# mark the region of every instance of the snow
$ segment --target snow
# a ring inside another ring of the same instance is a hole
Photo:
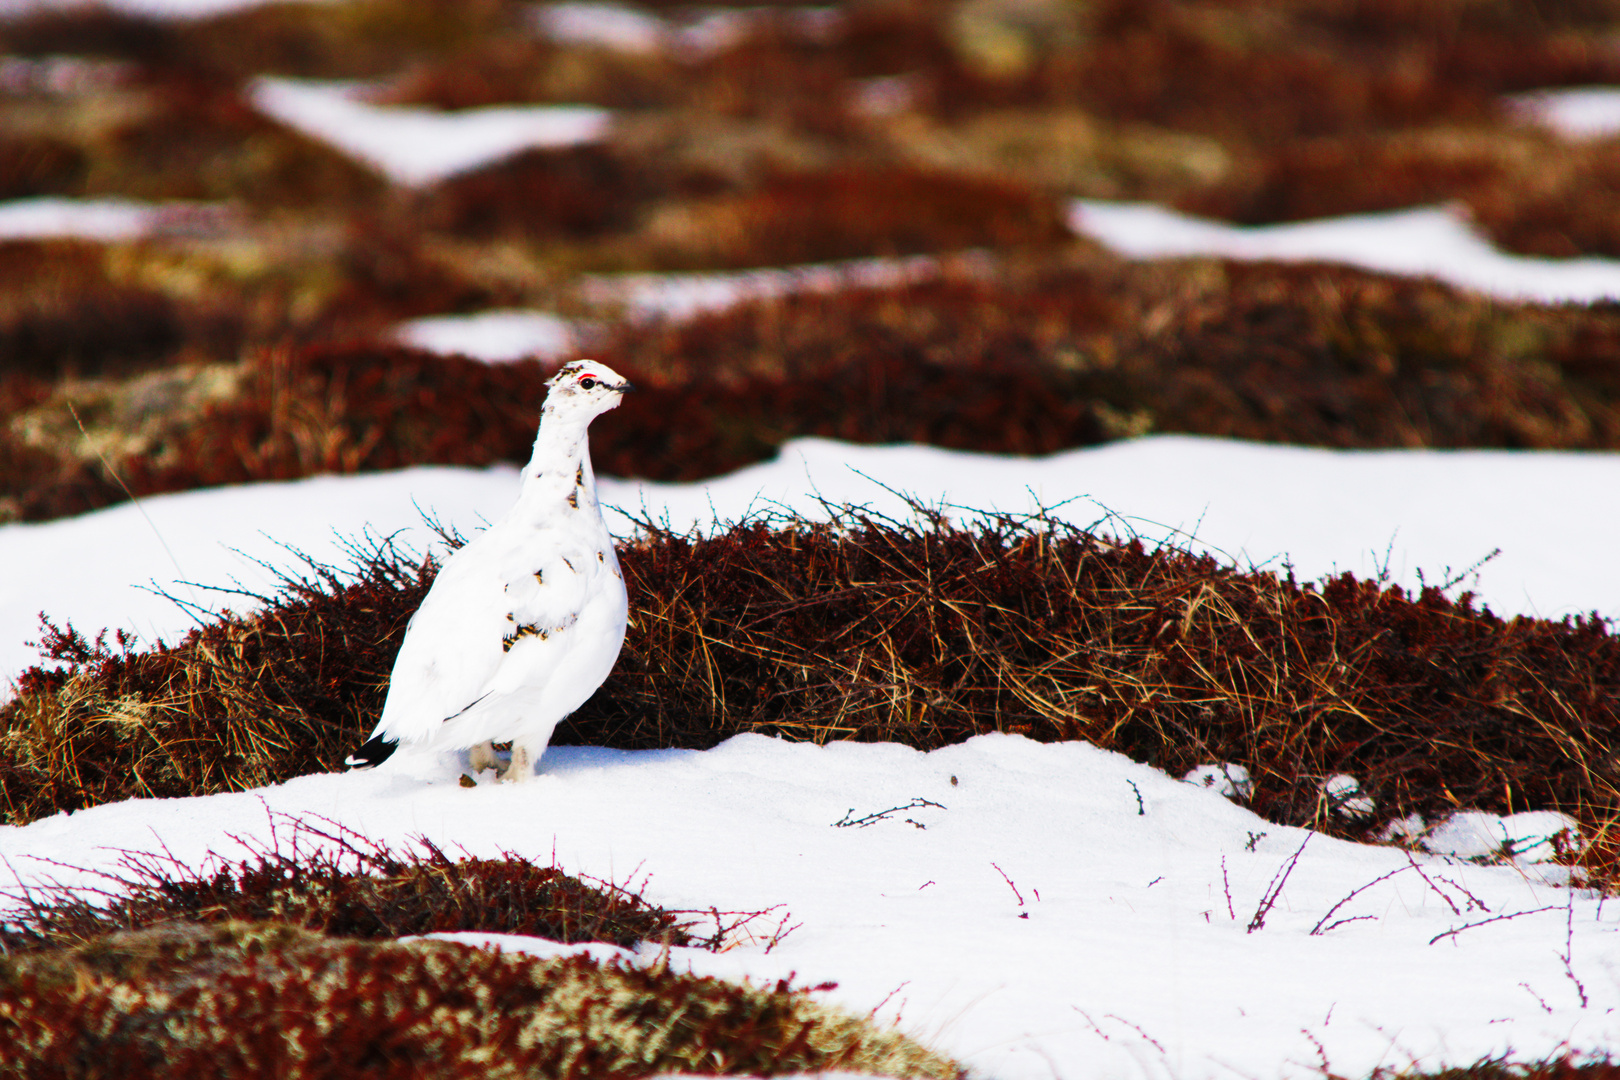
[[[161,18],[198,18],[262,5],[269,0],[97,0],[96,6],[133,14]],[[55,9],[85,6],[82,0],[0,0],[0,18],[42,9]],[[308,0],[308,2],[328,2],[328,0]]]
[[[592,304],[622,305],[628,318],[639,320],[662,318],[680,321],[747,302],[805,293],[833,293],[844,289],[893,287],[935,279],[943,272],[941,260],[931,255],[881,257],[777,268],[763,268],[728,272],[677,274],[636,274],[588,276],[580,284],[581,297]],[[952,265],[968,272],[989,270],[990,256],[968,252],[955,258]]]
[[[1252,778],[1246,767],[1235,763],[1210,764],[1198,765],[1182,777],[1182,782],[1210,790],[1226,798],[1239,802],[1245,802],[1252,796],[1253,788]]]
[[[1322,793],[1335,812],[1350,819],[1358,819],[1370,816],[1376,808],[1375,800],[1363,793],[1358,779],[1348,774],[1335,774],[1321,784]]]
[[[650,54],[667,51],[685,60],[697,60],[739,44],[753,29],[769,24],[786,33],[810,41],[826,41],[842,25],[843,15],[836,7],[695,8],[682,12],[676,20],[663,19],[636,8],[613,3],[565,2],[537,6],[533,19],[537,32],[560,44],[596,46],[634,54]]]
[[[564,45],[593,45],[630,53],[653,54],[663,48],[672,28],[666,21],[639,9],[616,4],[594,3],[557,3],[539,6],[534,12],[534,22],[537,30],[556,43]]]
[[[1153,204],[1076,200],[1071,216],[1071,227],[1127,257],[1217,256],[1237,259],[1336,262],[1389,273],[1432,276],[1448,283],[1504,299],[1583,303],[1620,297],[1620,260],[1592,257],[1561,260],[1510,255],[1500,252],[1472,230],[1454,209],[1423,208],[1268,226],[1245,227],[1189,216]]]
[[[458,787],[452,776],[414,782],[376,772],[308,776],[260,791],[183,800],[126,802],[0,830],[0,857],[29,882],[84,880],[61,865],[110,869],[121,850],[167,849],[193,865],[209,851],[240,855],[232,837],[266,842],[272,815],[319,815],[396,846],[419,834],[450,850],[491,857],[503,850],[635,886],[666,908],[770,912],[723,954],[673,949],[672,964],[706,975],[839,983],[828,1000],[900,1025],[985,1075],[1006,1079],[1317,1077],[1320,1052],[1338,1075],[1364,1075],[1379,1065],[1463,1063],[1509,1051],[1522,1058],[1613,1043],[1620,989],[1613,977],[1616,913],[1588,894],[1539,885],[1514,870],[1423,857],[1419,875],[1399,849],[1345,843],[1268,823],[1217,795],[1083,743],[1044,744],[992,734],[927,754],[889,744],[805,745],[746,735],[707,751],[630,752],[561,746],[548,751],[537,784]],[[554,955],[557,945],[488,934],[452,938]],[[632,962],[657,963],[657,945],[640,948]],[[779,926],[795,926],[767,953],[763,944]],[[878,815],[867,827],[835,827],[836,821]]]
[[[975,454],[911,445],[865,447],[814,438],[789,442],[777,458],[701,484],[659,484],[600,478],[610,528],[621,537],[634,532],[628,515],[647,515],[682,530],[777,507],[821,515],[820,498],[903,515],[906,507],[890,489],[973,510],[1028,512],[1043,506],[1076,525],[1098,522],[1113,532],[1133,530],[1151,542],[1168,539],[1277,571],[1289,560],[1302,581],[1345,570],[1411,587],[1467,569],[1499,547],[1503,552],[1461,582],[1501,615],[1620,614],[1620,571],[1606,541],[1620,529],[1620,454],[1480,451],[1333,451],[1178,436],[1159,436],[1036,458]],[[103,627],[132,629],[146,640],[182,634],[192,622],[175,604],[140,588],[153,581],[185,599],[214,604],[232,599],[175,585],[178,580],[223,587],[235,577],[259,592],[269,588],[267,573],[237,551],[285,567],[297,563],[278,541],[328,561],[343,559],[338,536],[357,537],[366,527],[422,551],[432,540],[417,505],[469,533],[505,513],[516,493],[517,469],[504,466],[485,470],[430,467],[348,477],[327,477],[159,496],[70,519],[0,526],[0,565],[32,567],[33,573],[0,576],[0,685],[38,658],[23,642],[36,639],[40,610],[92,633]],[[117,544],[117,559],[103,557],[109,541]]]
[[[1576,139],[1597,138],[1620,133],[1620,88],[1603,86],[1543,90],[1517,96],[1510,101],[1517,110],[1545,124],[1564,136]]]
[[[148,232],[152,226],[154,210],[150,205],[119,199],[86,200],[50,197],[38,197],[0,203],[0,238],[11,240],[79,237],[87,239],[118,240],[132,239]]]
[[[531,310],[490,310],[471,315],[435,316],[408,321],[395,329],[395,336],[402,344],[447,355],[460,354],[491,363],[500,363],[531,357],[547,360],[558,358],[577,350],[576,336],[569,322],[553,314]]]
[[[251,101],[262,111],[380,170],[394,182],[406,185],[427,185],[532,148],[571,146],[603,138],[611,115],[607,110],[585,106],[499,106],[447,112],[421,108],[375,106],[363,100],[370,84],[262,77],[251,88]]]
[[[1579,825],[1571,818],[1556,811],[1527,811],[1504,817],[1479,811],[1461,811],[1432,826],[1418,825],[1414,815],[1392,824],[1391,834],[1410,836],[1431,853],[1475,860],[1490,860],[1507,851],[1520,864],[1551,863],[1563,848],[1577,848],[1581,846]]]

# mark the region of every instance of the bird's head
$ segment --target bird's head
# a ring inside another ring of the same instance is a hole
[[[549,388],[544,411],[564,411],[593,417],[616,407],[620,402],[624,393],[634,389],[629,381],[602,363],[591,360],[581,360],[564,364],[547,383]]]

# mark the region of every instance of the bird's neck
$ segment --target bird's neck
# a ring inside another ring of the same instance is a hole
[[[531,459],[524,469],[519,505],[528,513],[549,515],[563,510],[597,510],[594,474],[589,451],[588,430],[589,418],[578,418],[558,413],[547,407],[543,412]]]

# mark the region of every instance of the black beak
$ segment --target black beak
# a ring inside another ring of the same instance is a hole
[[[615,388],[620,394],[634,391],[636,388],[632,383],[627,380]]]

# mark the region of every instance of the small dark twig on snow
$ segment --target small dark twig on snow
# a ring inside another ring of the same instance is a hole
[[[1463,925],[1441,933],[1430,939],[1428,944],[1432,945],[1445,938],[1455,936],[1465,930],[1496,922],[1509,920],[1523,916],[1554,910],[1561,905],[1549,905],[1543,907],[1505,914]]]
[[[887,820],[890,815],[913,809],[928,807],[946,809],[942,804],[920,797],[914,797],[904,806],[892,807],[886,810],[869,814],[859,818],[852,818],[854,808],[848,809],[842,819],[833,823],[833,827],[843,828],[854,827],[864,828],[883,820]],[[920,829],[926,829],[924,825],[908,818],[907,822]]]
[[[1411,867],[1400,867],[1368,882],[1349,893],[1330,908],[1310,931],[1310,936],[1318,936],[1324,934],[1339,925],[1353,921],[1373,918],[1373,916],[1357,916],[1353,918],[1338,920],[1325,926],[1334,913],[1357,896],[1373,886],[1397,875]]]
[[[1281,892],[1304,850],[1315,833],[1308,832],[1300,846],[1278,870],[1262,897],[1254,915],[1245,930],[1248,934],[1264,927],[1266,917],[1280,897]]]
[[[1589,999],[1583,985],[1573,972],[1572,963],[1573,907],[1575,893],[1574,889],[1569,889],[1566,910],[1566,935],[1565,946],[1561,956],[1566,974],[1577,990],[1583,1010],[1589,1008]]]
[[[1009,876],[996,863],[992,862],[991,865],[1003,878],[1012,890],[1017,900],[1020,907],[1026,906],[1025,901],[1018,889]],[[1028,918],[1028,912],[1020,913],[1020,918]]]
[[[1433,892],[1440,897],[1451,909],[1455,915],[1460,916],[1461,912],[1453,900],[1425,874],[1411,853],[1407,852],[1407,858],[1411,869],[1415,870]]]

